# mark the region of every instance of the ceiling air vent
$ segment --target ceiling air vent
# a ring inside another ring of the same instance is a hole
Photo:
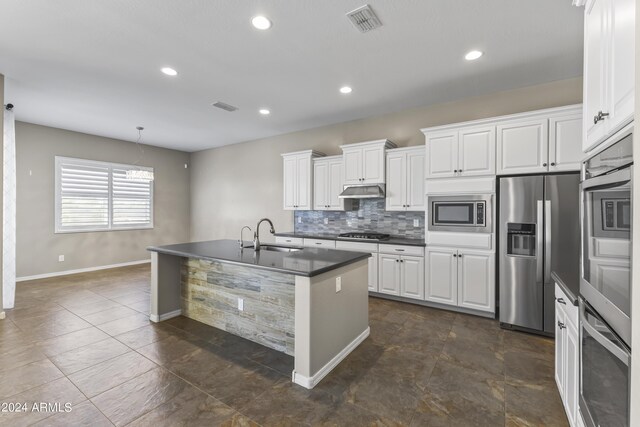
[[[212,106],[222,109],[229,112],[233,112],[239,109],[236,107],[226,103],[218,101],[218,102],[213,103]]]
[[[360,32],[365,33],[381,26],[382,25],[379,19],[373,11],[369,5],[365,5],[347,13],[347,16],[352,23]]]

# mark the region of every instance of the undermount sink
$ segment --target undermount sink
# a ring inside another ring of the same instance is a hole
[[[260,245],[260,250],[272,251],[281,252],[294,252],[302,250],[304,248],[298,247],[285,246],[267,245]]]

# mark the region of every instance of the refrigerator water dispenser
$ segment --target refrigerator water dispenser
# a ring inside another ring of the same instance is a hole
[[[507,223],[507,255],[518,256],[525,256],[536,257],[536,225],[527,223]]]

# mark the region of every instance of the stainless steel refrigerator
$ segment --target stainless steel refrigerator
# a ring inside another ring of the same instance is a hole
[[[556,271],[566,280],[579,280],[580,249],[579,202],[579,173],[566,174],[507,177],[499,178],[499,229],[499,317],[501,326],[549,335],[553,335],[555,330],[554,283],[551,277],[551,270]]]

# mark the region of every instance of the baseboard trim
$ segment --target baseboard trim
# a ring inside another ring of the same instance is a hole
[[[140,260],[122,263],[99,266],[72,270],[68,270],[57,272],[28,276],[24,276],[16,278],[16,282],[20,282],[62,276],[77,274],[82,273],[116,268],[150,263],[152,261],[149,259],[145,260]]]
[[[358,336],[311,377],[304,376],[294,371],[292,375],[293,382],[308,389],[312,389],[361,343],[370,335],[370,327],[366,327],[368,328]]]
[[[446,304],[436,303],[429,301],[410,298],[392,295],[376,292],[369,291],[369,296],[371,297],[385,299],[433,308],[473,315],[492,319],[496,319],[496,315],[495,311],[491,312],[484,311],[465,308]]]
[[[160,315],[154,315],[152,314],[149,316],[151,321],[157,323],[175,317],[180,316],[182,312],[181,309],[180,309],[165,313],[164,313]]]

